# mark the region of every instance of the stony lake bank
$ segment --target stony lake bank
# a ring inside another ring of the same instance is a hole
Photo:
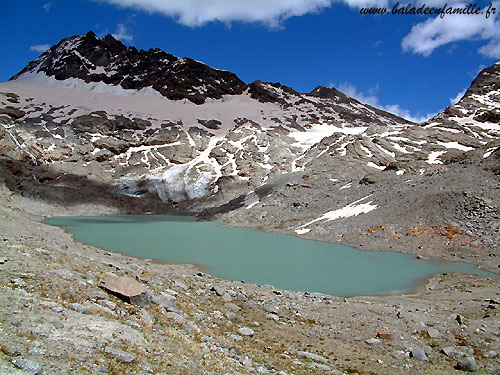
[[[500,373],[500,280],[466,275],[436,275],[413,294],[343,298],[311,293],[294,292],[217,278],[188,265],[170,265],[125,256],[75,242],[70,235],[61,229],[43,224],[41,220],[48,216],[116,213],[103,206],[81,205],[68,209],[13,195],[3,191],[0,207],[0,256],[1,374],[252,374],[256,373],[295,374],[457,374],[468,372],[483,374]],[[108,279],[134,284],[135,293],[146,297],[127,302],[101,287]]]

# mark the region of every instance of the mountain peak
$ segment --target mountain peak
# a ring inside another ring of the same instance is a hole
[[[310,95],[322,98],[336,99],[338,98],[345,99],[349,98],[345,94],[333,87],[327,87],[319,85],[313,90],[308,94]]]
[[[94,32],[90,31],[84,35],[78,35],[63,39],[11,78],[13,80],[41,73],[59,80],[73,78],[82,79],[85,83],[98,82],[119,86],[125,89],[139,90],[147,87],[151,87],[162,95],[173,100],[186,99],[197,104],[203,104],[207,98],[220,99],[223,95],[240,94],[246,89],[247,85],[231,72],[214,69],[200,62],[186,58],[178,58],[158,48],[145,51],[126,46],[109,34],[102,39],[98,38]]]

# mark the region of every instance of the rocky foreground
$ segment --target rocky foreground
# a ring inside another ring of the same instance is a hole
[[[500,280],[463,275],[439,275],[431,279],[414,294],[377,297],[341,298],[317,294],[279,290],[271,286],[260,286],[220,279],[206,274],[189,265],[168,265],[124,256],[74,242],[71,236],[61,229],[41,223],[42,213],[58,214],[57,207],[12,195],[3,191],[0,209],[0,258],[1,374],[241,374],[260,373],[297,374],[327,373],[336,374],[457,374],[470,371],[480,374],[500,374],[500,318]],[[116,277],[126,277],[118,280],[118,287],[128,284],[135,288],[128,297],[102,288]],[[99,208],[81,206],[73,209],[71,214],[94,212]]]

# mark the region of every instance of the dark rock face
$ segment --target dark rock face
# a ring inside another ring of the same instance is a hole
[[[499,78],[500,74],[500,64],[498,63],[493,65],[482,70],[478,75],[473,81],[463,97],[469,96],[473,94],[480,95],[485,95],[492,92],[500,90],[500,82]]]
[[[498,108],[500,101],[500,62],[482,70],[473,81],[459,102],[446,108],[444,112],[439,114],[427,122],[442,122],[448,127],[458,128],[455,125],[458,119],[472,118],[474,121],[468,120],[461,122],[474,127],[472,130],[487,133],[479,126],[474,122],[483,123],[491,123],[496,124],[500,123],[500,112]]]
[[[360,102],[346,95],[340,91],[333,87],[330,88],[322,86],[318,86],[307,95],[311,96],[316,97],[324,99],[329,99],[338,104],[342,104],[351,105],[361,104]],[[393,114],[376,108],[365,104],[363,105],[368,108],[376,114],[377,116],[384,117],[397,121],[401,121],[399,117]],[[352,117],[352,113],[345,111],[344,114],[348,117]],[[339,107],[338,112],[343,112]]]
[[[96,111],[86,115],[82,115],[77,117],[71,122],[74,129],[81,133],[94,133],[99,132],[105,134],[115,133],[116,131],[133,130],[146,130],[150,124],[147,120],[137,119],[132,120],[123,116],[115,116],[115,119],[109,119],[104,111]]]
[[[198,123],[209,129],[215,130],[219,129],[222,124],[222,122],[217,120],[211,119],[213,120],[204,120],[198,119]]]
[[[295,95],[299,96],[300,94],[293,89],[287,86],[282,85],[278,82],[279,83],[273,83],[257,81],[253,81],[248,87],[251,98],[255,99],[262,103],[270,102],[271,103],[276,103],[284,105],[288,105],[286,99],[289,99],[290,95]],[[281,92],[284,95],[280,95]]]
[[[308,94],[312,96],[337,100],[341,99],[342,100],[348,101],[353,99],[346,96],[346,95],[335,88],[334,87],[328,88],[324,86],[318,86]]]
[[[197,104],[203,104],[207,98],[218,99],[227,94],[241,94],[246,88],[246,84],[233,73],[226,71],[214,69],[198,61],[188,58],[178,58],[157,48],[146,51],[137,49],[133,47],[127,47],[110,35],[101,40],[91,31],[85,35],[66,38],[45,52],[37,59],[29,63],[27,67],[10,79],[15,79],[28,72],[42,72],[59,80],[71,78],[79,78],[88,83],[95,82],[102,82],[106,84],[118,85],[125,89],[134,89],[139,90],[147,87],[151,87],[169,99],[174,100],[187,99]]]

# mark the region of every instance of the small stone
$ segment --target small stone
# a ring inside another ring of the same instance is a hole
[[[230,294],[226,293],[224,293],[222,297],[222,299],[226,302],[231,302],[233,300]]]
[[[226,308],[231,311],[236,312],[240,310],[241,310],[241,308],[235,304],[233,303],[227,303],[223,306]]]
[[[42,356],[46,354],[46,350],[43,349],[39,347],[33,347],[35,348],[31,348],[29,352],[30,352],[31,355],[36,356]]]
[[[459,361],[455,367],[458,371],[459,370],[470,372],[474,372],[478,370],[479,370],[479,366],[476,362],[474,357],[465,357]]]
[[[110,309],[106,307],[91,301],[87,301],[84,303],[84,307],[88,309],[92,314],[99,314],[103,315],[116,316],[116,313],[114,312]]]
[[[486,358],[495,358],[499,356],[497,355],[499,355],[497,351],[490,351],[483,356]]]
[[[380,339],[374,338],[370,338],[365,341],[365,343],[372,345],[374,344],[378,344],[382,342]]]
[[[376,336],[378,338],[384,340],[392,340],[393,338],[393,337],[392,333],[388,332],[378,332]]]
[[[141,366],[142,370],[143,370],[149,373],[153,373],[154,371],[153,367],[150,363],[146,362],[142,363]]]
[[[474,349],[470,347],[464,346],[462,347],[461,348],[461,349],[465,354],[469,356],[473,356],[474,354]]]
[[[131,320],[126,320],[124,323],[132,327],[138,329],[142,327],[136,322]]]
[[[154,324],[154,319],[146,310],[142,309],[139,314],[140,321],[145,325],[145,326],[150,327]]]
[[[436,329],[432,327],[427,329],[427,333],[430,338],[438,338],[440,336],[440,332]]]
[[[137,355],[132,353],[128,353],[122,350],[110,347],[106,347],[104,351],[105,353],[110,355],[119,361],[125,363],[132,363],[136,361],[137,359]]]
[[[323,371],[331,371],[331,367],[325,364],[317,363],[313,363],[312,366],[315,370],[316,369]]]
[[[250,367],[252,364],[252,360],[245,356],[243,356],[240,360],[240,362],[243,366]]]
[[[441,350],[443,354],[444,354],[448,357],[449,357],[453,356],[456,352],[455,348],[453,347],[445,347]]]
[[[391,353],[390,352],[391,357],[395,358],[396,359],[405,359],[409,357],[409,353],[406,352],[402,350],[397,350],[399,351],[395,351]]]
[[[176,280],[174,283],[174,285],[183,289],[187,289],[187,285],[184,283],[180,281]]]
[[[216,292],[215,293],[219,296],[223,296],[225,292],[225,289],[217,285],[216,285],[212,287],[212,290]]]
[[[238,328],[237,333],[243,336],[250,336],[250,337],[254,335],[256,333],[253,330],[247,327],[243,327],[239,329]]]
[[[72,310],[83,314],[90,315],[92,314],[90,310],[86,307],[81,304],[77,303],[72,303],[68,305],[68,308]]]
[[[278,321],[279,321],[279,316],[271,313],[270,313],[266,315],[266,318],[271,320]]]
[[[26,282],[23,280],[18,278],[14,278],[10,280],[12,284],[16,285],[14,286],[22,287],[26,286]]]
[[[177,291],[170,289],[166,289],[163,293],[163,291],[159,292],[165,297],[165,292],[168,295],[175,297],[176,296],[179,294]]]
[[[115,310],[117,306],[116,303],[110,301],[106,299],[103,299],[98,302],[99,304],[111,310]]]
[[[21,358],[16,359],[12,360],[12,364],[17,368],[23,370],[26,375],[42,375],[43,373],[43,369],[41,365],[32,361]]]
[[[264,305],[263,309],[267,312],[270,313],[274,314],[278,314],[279,310],[279,307],[275,305]]]
[[[166,314],[167,318],[174,320],[176,323],[180,324],[184,324],[186,321],[186,319],[181,315],[177,313],[173,312],[169,312]]]
[[[412,349],[410,354],[415,360],[420,361],[429,362],[429,360],[424,350],[420,348],[417,347]]]
[[[323,363],[328,363],[328,361],[326,358],[321,356],[317,354],[312,353],[305,351],[298,351],[297,354],[299,357],[306,358],[313,361]]]
[[[10,357],[14,356],[14,355],[6,345],[2,345],[0,349],[4,354]]]
[[[92,299],[95,299],[100,300],[98,299],[104,300],[108,298],[108,294],[102,291],[93,291],[87,293],[87,296]]]
[[[74,279],[74,274],[71,272],[67,270],[63,269],[57,269],[59,270],[54,270],[53,273],[66,280],[70,280]]]
[[[182,312],[174,301],[170,300],[163,300],[161,304],[160,305],[168,312],[173,312],[178,314],[182,314]]]

